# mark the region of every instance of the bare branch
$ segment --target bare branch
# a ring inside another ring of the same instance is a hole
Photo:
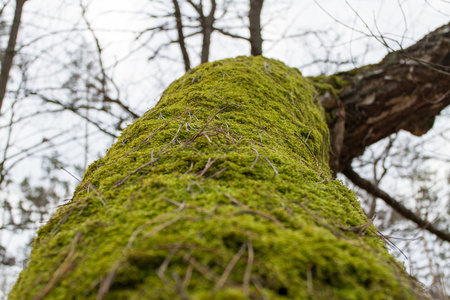
[[[109,102],[114,103],[118,105],[125,111],[128,113],[135,119],[139,118],[139,115],[132,111],[129,106],[126,105],[121,101],[117,99],[112,99],[109,97],[105,95],[105,98],[102,100],[105,102]]]
[[[351,181],[356,185],[361,188],[365,190],[369,193],[383,200],[387,204],[393,208],[394,210],[407,219],[417,224],[419,227],[424,229],[434,234],[444,241],[450,242],[450,233],[437,229],[433,224],[428,221],[423,219],[415,214],[398,201],[390,196],[385,192],[374,185],[369,181],[359,176],[351,167],[347,167],[342,173]]]
[[[97,49],[98,57],[98,61],[100,68],[102,76],[101,78],[102,94],[105,95],[107,94],[106,87],[107,82],[106,84],[107,77],[104,66],[103,65],[102,52],[103,50],[100,44],[100,42],[88,19],[87,20],[86,12],[86,8],[83,4],[82,0],[80,0],[80,5],[82,12],[82,16],[85,23],[95,42]]]
[[[215,30],[226,36],[227,36],[238,39],[242,39],[248,41],[250,41],[250,39],[245,37],[234,34],[224,30],[224,29],[219,28],[215,27],[214,26],[214,30]]]
[[[203,17],[203,11],[201,6],[196,4],[191,1],[193,0],[187,0],[188,3],[191,4],[191,5],[197,12],[199,16]]]
[[[64,108],[64,109],[72,112],[75,114],[88,122],[93,125],[102,132],[112,137],[117,138],[118,136],[112,132],[108,131],[107,129],[103,128],[99,122],[94,121],[82,114],[77,110],[80,108],[86,108],[91,109],[91,107],[72,107],[65,104],[58,100],[52,99],[49,98],[43,95],[33,92],[31,92],[30,95],[34,95],[39,97],[43,100],[48,103],[54,104]]]

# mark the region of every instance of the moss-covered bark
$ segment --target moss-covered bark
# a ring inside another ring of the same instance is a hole
[[[328,165],[328,132],[320,106],[314,99],[315,92],[311,84],[296,70],[270,59],[241,57],[202,65],[175,82],[166,90],[157,106],[127,128],[105,156],[90,166],[70,203],[60,208],[47,224],[41,228],[35,241],[29,265],[21,274],[10,295],[10,299],[314,299],[406,299],[418,297],[416,285],[386,251],[384,243],[375,233],[373,225],[360,231],[348,229],[368,222],[353,194],[338,181],[331,179]]]

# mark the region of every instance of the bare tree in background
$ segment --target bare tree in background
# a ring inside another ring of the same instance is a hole
[[[173,8],[170,8],[166,3],[166,10],[173,10],[172,14],[160,16],[156,15],[150,15],[160,20],[160,24],[146,29],[139,34],[137,38],[144,41],[145,44],[151,44],[153,39],[159,34],[174,31],[177,33],[177,39],[168,41],[159,45],[152,53],[149,59],[153,60],[157,58],[163,49],[166,49],[175,43],[180,47],[185,71],[189,70],[192,66],[192,56],[196,58],[201,64],[210,61],[210,54],[212,38],[212,34],[216,32],[226,37],[242,40],[248,42],[251,47],[250,55],[262,55],[262,36],[261,15],[263,4],[263,0],[252,0],[247,2],[248,10],[247,16],[248,20],[249,37],[238,33],[234,33],[227,28],[231,24],[222,26],[216,25],[217,21],[229,16],[231,8],[239,1],[235,0],[222,1],[220,6],[216,0],[209,0],[208,6],[204,1],[184,0],[186,1],[172,0]],[[194,37],[201,35],[201,52],[193,56],[193,49],[189,45],[187,41]],[[234,15],[232,20],[240,20],[240,15]],[[195,14],[188,14],[185,12],[194,10]]]
[[[26,1],[27,0],[16,0],[16,4],[14,18],[10,30],[9,39],[7,47],[3,54],[1,62],[0,83],[0,115],[1,117],[2,106],[6,91],[7,85],[9,78],[10,71],[13,64],[13,60],[16,53],[16,46],[22,15],[23,7]],[[3,9],[6,7],[7,3],[6,3],[1,10],[3,13]]]
[[[190,62],[189,55],[187,51],[183,29],[182,17],[180,9],[178,2],[178,0],[173,0],[174,8],[174,13],[176,20],[176,26],[178,34],[178,43],[180,47],[182,54],[186,72],[190,70]]]
[[[201,0],[197,5],[191,0],[187,0],[193,7],[197,11],[199,18],[199,22],[201,25],[201,33],[203,37],[202,44],[201,59],[201,63],[209,62],[209,57],[211,41],[211,36],[214,30],[213,26],[215,21],[216,6],[217,8],[216,0],[210,0],[211,4],[210,11],[205,15],[203,3]]]
[[[191,67],[191,61],[189,52],[192,51],[188,45],[187,40],[201,34],[201,50],[199,56],[200,63],[204,63],[209,61],[210,53],[211,40],[213,32],[217,29],[214,25],[218,8],[216,0],[209,0],[209,5],[205,5],[205,1],[198,1],[188,0],[184,1],[174,0],[172,2],[173,8],[167,5],[166,9],[174,13],[161,16],[155,15],[151,15],[152,18],[159,18],[160,24],[142,31],[138,36],[138,39],[144,40],[146,44],[151,42],[158,33],[163,33],[172,31],[176,31],[177,35],[177,39],[168,41],[158,46],[149,59],[155,59],[162,50],[167,48],[174,43],[179,45],[184,63],[185,70],[188,71]],[[227,8],[232,2],[225,2],[221,10],[222,14],[219,18],[224,17],[227,12]],[[187,15],[186,12],[189,8],[196,13],[193,15]]]
[[[262,41],[263,43],[262,37],[261,18],[261,14],[264,0],[250,0],[250,7],[248,16],[249,18],[250,43],[251,45],[251,55],[255,56],[262,55]]]

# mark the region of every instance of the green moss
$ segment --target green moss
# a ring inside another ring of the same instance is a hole
[[[337,74],[328,76],[322,75],[308,78],[313,82],[314,87],[321,93],[330,92],[333,96],[338,96],[339,92],[339,90],[346,86],[350,84],[347,80],[343,79],[339,74]]]
[[[104,157],[90,166],[70,203],[60,208],[48,223],[40,229],[33,248],[29,265],[21,274],[9,297],[13,299],[140,299],[345,299],[409,299],[415,297],[413,282],[387,252],[383,242],[375,235],[373,225],[366,235],[358,235],[342,229],[363,224],[367,221],[354,195],[338,181],[331,180],[328,165],[329,138],[321,107],[314,99],[315,89],[299,72],[273,59],[240,57],[201,65],[176,81],[166,90],[158,104],[126,129]]]

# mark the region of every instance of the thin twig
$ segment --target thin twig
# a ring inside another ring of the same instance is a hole
[[[169,202],[179,207],[182,206],[182,203],[179,202],[171,199],[164,196],[160,196],[161,199],[165,201]]]
[[[273,169],[276,175],[280,175],[279,174],[277,170],[273,164],[264,156],[263,157],[269,164]]]
[[[251,241],[250,239],[247,243],[248,254],[247,265],[244,273],[243,288],[244,295],[249,296],[249,286],[251,275],[251,271],[253,263],[254,257],[254,253],[253,246]]]
[[[250,168],[251,171],[257,162],[259,157],[259,153],[256,149],[252,148],[251,149],[255,151],[257,156],[256,157]]]
[[[163,280],[165,279],[165,273],[167,270],[171,260],[172,260],[173,257],[179,249],[177,246],[171,250],[157,271],[157,275]]]
[[[272,216],[262,212],[253,210],[245,210],[241,211],[234,213],[234,215],[247,214],[257,215],[267,219],[273,222],[279,227],[283,229],[285,228],[284,226],[279,220]]]
[[[162,156],[163,155],[167,153],[168,151],[163,152],[166,149],[172,144],[173,144],[176,139],[183,124],[181,124],[172,140],[166,145],[163,147],[158,155],[155,159],[152,159],[148,162],[142,165],[126,176],[118,183],[117,183],[115,187],[118,187],[122,185],[133,175],[137,173],[141,170],[147,167],[152,165],[159,160]],[[152,151],[152,155],[153,157],[153,153]]]
[[[208,160],[207,164],[206,164],[204,169],[202,170],[200,174],[197,175],[197,178],[199,178],[203,176],[215,162],[219,159],[223,157],[223,155],[219,157],[218,157],[211,161],[211,158],[208,158]]]
[[[320,169],[317,157],[314,154],[310,148],[304,140],[303,142],[303,139],[296,133],[294,133],[302,142],[306,147],[309,151],[312,156],[315,160],[316,161],[317,169],[318,170]],[[309,139],[309,135],[308,133],[308,137]]]
[[[92,188],[94,192],[99,199],[103,206],[106,207],[106,202],[103,198],[102,194],[90,183],[87,185],[80,180],[67,170],[66,169],[62,167],[61,169],[62,169],[75,179],[86,189],[87,193],[91,192],[90,191],[90,188]]]
[[[227,198],[240,207],[244,208],[248,208],[248,207],[235,198],[227,194],[224,194]]]
[[[44,288],[44,289],[39,292],[33,299],[38,300],[42,299],[50,292],[57,282],[59,282],[75,264],[75,260],[77,256],[76,253],[75,248],[78,243],[81,239],[82,235],[82,232],[78,231],[75,235],[73,239],[72,239],[66,252],[66,256],[64,260],[59,267],[53,274],[51,278]]]
[[[241,257],[245,251],[247,245],[245,242],[241,247],[240,249],[234,256],[230,262],[227,266],[224,272],[219,280],[216,284],[214,288],[215,293],[216,292],[222,288],[225,284],[234,267]]]
[[[234,213],[234,215],[247,214],[249,214],[258,215],[271,221],[278,225],[279,227],[284,229],[285,227],[284,226],[279,220],[272,216],[268,214],[258,211],[252,210],[247,206],[235,198],[228,194],[224,194],[227,198],[238,206],[244,209],[246,209],[245,210]]]
[[[174,279],[177,290],[179,295],[182,300],[187,300],[189,299],[180,277],[176,271],[173,271],[171,274],[173,279]]]
[[[217,275],[206,266],[202,265],[199,263],[198,263],[196,259],[192,257],[188,257],[190,258],[185,258],[195,269],[201,273],[204,277],[210,281],[214,282],[216,280],[217,276]]]

